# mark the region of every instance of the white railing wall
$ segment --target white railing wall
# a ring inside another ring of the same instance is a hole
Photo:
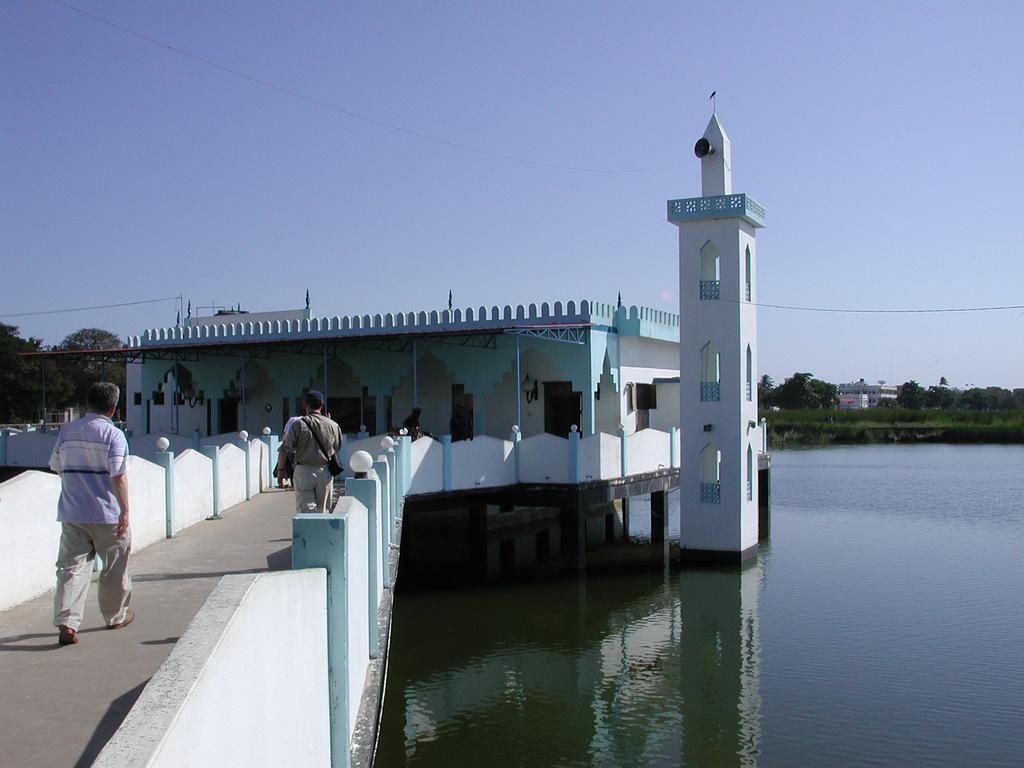
[[[443,489],[443,448],[440,442],[428,437],[424,437],[411,443],[410,463],[412,480],[409,491],[409,495],[431,492]]]
[[[489,436],[478,436],[474,440],[457,442],[451,445],[451,490],[462,490],[480,487],[512,485],[516,482],[515,469],[514,443]]]
[[[538,434],[523,439],[519,444],[520,458],[520,481],[526,483],[569,483],[568,439],[548,434]]]
[[[7,432],[2,438],[6,444],[5,461],[6,466],[37,468],[47,468],[56,440],[57,430],[44,432],[35,431],[27,432]]]
[[[0,485],[0,560],[10,566],[0,585],[0,610],[4,610],[53,589],[60,528],[56,516],[61,484],[59,476],[46,472],[28,470]],[[167,537],[169,527],[172,534],[203,520],[213,513],[212,460],[192,450],[186,450],[174,457],[169,490],[165,468],[138,456],[129,457],[128,480],[132,544],[135,551]],[[223,511],[246,499],[245,452],[236,445],[227,445],[219,450],[219,510]],[[269,487],[268,447],[261,441],[249,442],[250,466],[250,496]],[[170,497],[172,505],[169,517],[167,502]]]
[[[189,765],[288,765],[322,767],[330,766],[330,723],[328,697],[326,573],[323,568],[262,574],[224,576],[93,765],[99,768],[170,768]]]
[[[621,476],[621,440],[618,436],[610,435],[606,433],[598,433],[581,439],[580,451],[581,463],[581,480],[585,481],[615,478]]]
[[[184,528],[205,519],[213,514],[213,497],[212,462],[209,457],[188,448],[175,458],[173,475],[176,516],[175,522],[178,527]]]

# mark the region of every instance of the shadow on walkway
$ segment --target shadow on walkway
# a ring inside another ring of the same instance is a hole
[[[82,753],[74,765],[77,768],[87,768],[93,763],[100,752],[120,725],[148,682],[148,679],[112,701],[100,721]]]

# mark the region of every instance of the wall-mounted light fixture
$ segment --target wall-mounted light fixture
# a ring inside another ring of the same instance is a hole
[[[194,408],[195,406],[204,404],[205,400],[203,391],[197,391],[190,386],[181,393],[181,395],[185,403]]]
[[[536,379],[532,379],[527,373],[522,383],[522,390],[526,396],[526,400],[528,404],[538,399],[538,383]]]

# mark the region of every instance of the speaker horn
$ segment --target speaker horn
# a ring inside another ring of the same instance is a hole
[[[715,152],[708,139],[701,137],[696,143],[694,147],[694,152],[697,158],[703,158],[706,156]]]

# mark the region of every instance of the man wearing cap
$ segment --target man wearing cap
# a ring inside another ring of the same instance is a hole
[[[279,466],[286,457],[291,457],[295,463],[293,483],[297,513],[327,512],[331,506],[332,488],[332,477],[327,466],[329,457],[341,450],[342,434],[338,424],[323,414],[324,397],[319,391],[311,390],[304,397],[306,416],[297,421],[286,431],[279,455]]]

